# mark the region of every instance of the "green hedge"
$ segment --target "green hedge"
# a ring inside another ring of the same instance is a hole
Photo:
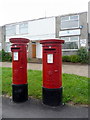
[[[80,62],[79,56],[77,55],[70,55],[68,56],[62,56],[62,61],[65,62],[69,62],[76,63]]]
[[[12,59],[11,55],[7,52],[6,53],[3,49],[1,52],[0,50],[0,61],[4,62],[7,61],[12,61]]]
[[[76,63],[80,62],[79,56],[77,55],[71,55],[70,58],[70,60],[72,63]]]
[[[70,56],[63,56],[62,59],[63,62],[71,62]]]
[[[80,63],[78,62],[83,63],[88,63],[89,61],[89,57],[87,49],[85,47],[81,47],[77,52],[77,55],[71,55],[65,56],[67,55],[63,56],[62,57],[62,61],[65,62]]]

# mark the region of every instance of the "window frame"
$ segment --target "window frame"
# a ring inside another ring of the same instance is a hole
[[[11,25],[7,25],[5,29],[6,35],[7,36],[12,36],[16,35],[16,26],[17,25],[13,24]],[[7,32],[8,31],[10,30],[11,31],[15,30],[12,34],[9,33],[8,35]],[[12,29],[12,26],[14,26],[14,29]]]
[[[22,22],[24,23],[19,23],[19,33],[19,34],[23,35],[21,34],[28,34],[28,26],[28,22]],[[21,29],[24,29],[22,28],[27,29],[27,31],[25,32],[21,32]],[[27,27],[21,27],[20,25],[24,25],[22,24],[27,24]]]
[[[61,25],[60,24],[60,28],[61,30],[70,29],[79,28],[79,15],[72,15],[68,16],[62,16],[61,19],[64,17],[69,17],[69,19],[67,20],[61,20],[61,24],[63,23],[66,22],[74,21],[78,21],[78,26],[76,27],[69,27],[71,28],[64,27],[63,29]],[[78,19],[70,19],[71,16],[78,16]]]
[[[76,49],[63,49],[62,47],[62,51],[76,51],[80,48],[80,44],[79,43],[80,37],[78,36],[77,35],[78,39],[79,40],[74,40],[73,42],[77,41],[78,43],[78,48]],[[69,37],[69,41],[67,41],[64,43],[71,42],[70,39],[72,37],[77,37],[75,36],[69,36],[68,39]],[[66,37],[61,37],[61,39],[62,39]]]

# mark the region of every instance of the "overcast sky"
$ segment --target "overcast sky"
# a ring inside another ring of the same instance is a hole
[[[55,16],[60,15],[72,13],[74,13],[88,11],[88,3],[90,0],[0,0],[0,26],[4,25],[5,24],[16,22],[27,20],[35,19],[43,17]]]

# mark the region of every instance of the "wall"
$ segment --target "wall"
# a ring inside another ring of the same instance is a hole
[[[2,27],[0,27],[0,50],[2,50]]]
[[[79,17],[80,23],[78,23],[84,27],[81,29],[80,41],[81,40],[86,39],[86,48],[88,45],[88,32],[87,19],[87,13],[86,12],[84,13],[80,13],[80,19]],[[80,46],[81,48],[81,43]]]
[[[52,18],[41,19],[33,21],[30,21],[29,24],[29,35],[31,40],[38,40],[43,39],[54,38],[55,36],[55,18],[54,17],[50,17]]]
[[[1,26],[0,29],[0,50],[3,49],[5,50],[5,26]]]
[[[33,41],[43,39],[54,38],[55,36],[55,17],[50,17],[52,18],[45,18],[36,20],[28,21],[28,34],[21,34],[20,36],[19,32],[19,28],[18,24],[20,23],[16,23],[16,33],[18,34],[11,36],[6,36],[6,42],[9,42],[9,38],[14,37],[20,37],[29,38],[31,40],[35,40]]]
[[[38,42],[36,42],[36,58],[42,58],[42,44],[41,44]]]
[[[90,49],[90,1],[88,4],[88,33],[89,31],[88,38],[88,44]]]
[[[62,54],[62,56],[69,55],[76,55],[77,53],[77,51],[63,51]]]

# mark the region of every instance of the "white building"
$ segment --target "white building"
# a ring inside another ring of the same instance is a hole
[[[43,39],[55,38],[55,17],[49,17],[51,18],[46,18],[34,20],[28,21],[17,23],[10,24],[6,25],[6,51],[9,52],[10,52],[10,44],[9,39],[12,38],[19,37],[23,38],[27,38],[31,40],[32,46],[33,47],[29,49],[32,49],[32,55],[33,53],[32,57],[41,58],[42,58],[41,49],[42,51],[41,47],[42,48],[40,43],[38,42]]]
[[[87,47],[88,34],[87,17],[87,12],[81,12],[83,13],[78,13],[65,15],[52,17],[43,18],[32,20],[25,21],[9,24],[5,25],[5,45],[5,51],[10,52],[10,47],[11,43],[9,41],[10,38],[20,37],[21,38],[27,38],[31,40],[30,44],[29,42],[28,53],[30,54],[28,54],[30,58],[42,58],[42,47],[39,41],[41,40],[53,38],[58,38],[63,39],[65,40],[65,44],[63,46],[63,54],[65,55],[76,54],[77,50],[82,46]]]

